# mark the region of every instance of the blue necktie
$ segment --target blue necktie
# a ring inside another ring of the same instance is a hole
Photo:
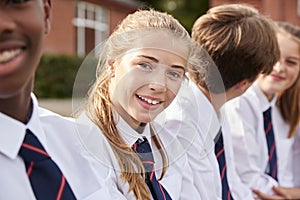
[[[271,106],[269,109],[264,112],[263,111],[264,123],[264,128],[267,142],[269,158],[268,165],[269,167],[267,171],[266,169],[266,173],[272,177],[276,180],[278,180],[277,175],[277,160],[276,145],[274,136],[274,132],[272,127],[271,112]]]
[[[38,140],[36,136],[32,134],[30,130],[27,129],[24,141],[21,147],[19,154],[24,160],[28,176],[34,193],[37,199],[46,200],[60,200],[62,199],[67,200],[71,200],[76,199],[67,181],[62,173],[58,167],[50,157],[45,150],[42,145]]]
[[[227,179],[226,164],[225,154],[223,141],[222,130],[220,129],[215,139],[215,153],[219,166],[219,170],[221,178],[222,184],[222,200],[233,200],[228,183]]]
[[[133,150],[138,153],[139,156],[144,166],[145,170],[146,180],[145,180],[148,187],[151,193],[153,198],[156,200],[171,200],[171,198],[168,193],[164,188],[157,180],[155,175],[154,166],[154,160],[151,148],[147,139],[145,137],[144,140],[138,139],[136,143],[133,146]]]

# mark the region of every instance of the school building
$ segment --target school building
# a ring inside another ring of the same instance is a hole
[[[89,53],[96,45],[105,40],[115,27],[124,17],[133,12],[142,6],[142,4],[134,0],[52,0],[52,17],[51,30],[46,39],[45,50],[46,53],[60,54],[85,55]]]
[[[114,29],[117,24],[127,15],[144,6],[144,5],[136,0],[52,0],[53,7],[52,14],[52,28],[46,40],[45,51],[47,53],[62,54],[85,55],[89,53],[98,44],[107,38]],[[300,0],[210,0],[209,3],[210,7],[226,3],[247,3],[252,5],[258,9],[262,13],[269,16],[274,20],[287,21],[300,26]]]

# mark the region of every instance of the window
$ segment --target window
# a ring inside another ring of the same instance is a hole
[[[92,51],[96,46],[107,38],[109,34],[109,24],[108,11],[102,7],[95,4],[89,3],[82,1],[78,1],[76,8],[76,17],[73,21],[74,26],[75,24],[77,34],[76,39],[77,37],[77,55],[85,55]]]
[[[300,15],[300,0],[298,0],[297,3],[297,13],[299,17]]]

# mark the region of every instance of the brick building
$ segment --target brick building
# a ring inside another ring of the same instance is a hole
[[[300,26],[300,0],[210,0],[210,7],[226,3],[247,3],[252,5],[257,8],[260,12],[270,17],[274,20],[282,21],[286,21],[296,25]]]
[[[52,14],[52,29],[46,40],[45,51],[47,53],[64,54],[70,54],[85,55],[91,51],[94,47],[106,38],[113,30],[118,23],[126,16],[144,5],[135,0],[52,0],[53,7]],[[210,7],[226,3],[247,3],[252,5],[258,9],[262,13],[271,17],[272,19],[282,21],[287,21],[299,26],[300,26],[300,0],[209,0]]]
[[[90,52],[93,48],[107,37],[121,20],[130,13],[134,12],[137,9],[143,5],[133,0],[52,0],[52,28],[46,39],[45,48],[45,53],[62,54],[70,54],[85,55]]]

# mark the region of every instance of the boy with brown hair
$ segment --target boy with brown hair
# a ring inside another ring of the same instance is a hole
[[[192,33],[192,38],[200,45],[204,48],[211,57],[213,61],[201,60],[202,56],[198,55],[201,62],[205,64],[203,68],[195,66],[189,71],[188,75],[190,79],[182,88],[176,100],[167,109],[165,126],[173,132],[182,145],[183,150],[188,154],[189,159],[189,163],[194,173],[194,182],[202,199],[253,199],[251,190],[242,184],[235,171],[235,165],[233,158],[230,135],[224,135],[221,130],[228,128],[222,116],[221,108],[224,103],[242,94],[255,80],[259,73],[263,72],[267,73],[271,72],[272,67],[279,57],[279,51],[275,33],[272,21],[260,14],[257,10],[250,6],[239,4],[229,4],[211,8],[206,14],[198,18],[193,26]]]
[[[51,7],[51,0],[0,0],[0,131],[0,161],[1,165],[0,176],[0,199],[69,199],[111,199],[109,188],[104,188],[107,183],[103,180],[109,171],[95,172],[95,168],[100,164],[91,157],[85,149],[76,133],[77,127],[74,121],[62,117],[45,109],[39,108],[36,96],[32,93],[35,72],[42,53],[44,36],[50,31]]]

